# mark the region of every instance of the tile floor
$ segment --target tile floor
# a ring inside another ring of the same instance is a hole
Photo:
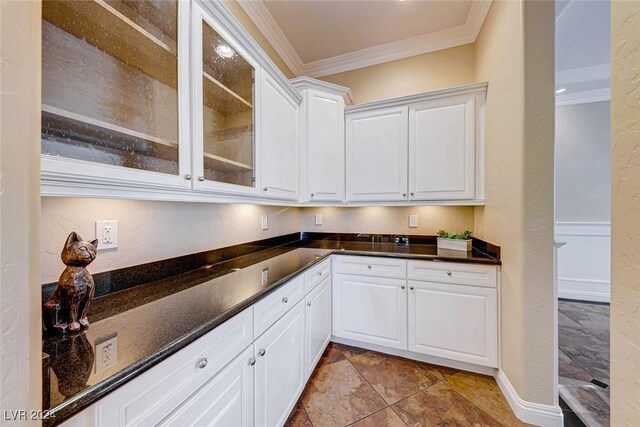
[[[407,426],[525,426],[515,417],[493,378],[342,345],[330,343],[286,425],[290,427],[297,426],[322,427],[353,426],[358,427],[377,426],[402,427]]]
[[[566,405],[563,409],[565,413],[565,426],[581,426],[580,421],[587,426],[609,426],[609,365],[609,305],[559,300],[559,357],[560,395]],[[593,379],[604,384],[606,388],[593,384]],[[574,413],[581,421],[575,420]]]

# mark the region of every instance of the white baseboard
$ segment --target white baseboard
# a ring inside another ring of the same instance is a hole
[[[601,287],[605,288],[601,290],[591,290],[593,287],[593,282],[580,281],[574,280],[569,280],[558,278],[558,298],[570,299],[582,301],[607,302],[611,302],[610,282],[603,282]]]
[[[517,418],[526,423],[546,427],[563,427],[563,414],[560,406],[547,405],[525,401],[519,396],[504,372],[501,369],[496,373],[495,378],[497,383],[512,409]]]

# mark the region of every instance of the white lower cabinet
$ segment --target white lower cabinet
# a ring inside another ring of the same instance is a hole
[[[253,344],[237,357],[233,362],[214,377],[193,395],[187,402],[159,425],[168,427],[175,426],[248,427],[254,425],[254,349]]]
[[[255,384],[255,425],[269,427],[282,426],[293,408],[306,383],[305,358],[305,311],[303,302],[300,302],[272,326],[259,338],[255,341],[256,355]]]
[[[497,367],[497,300],[496,289],[455,284],[409,281],[408,306],[408,351],[491,367]]]
[[[330,340],[331,336],[331,279],[328,275],[315,289],[308,294],[305,301],[306,319],[306,370],[307,376],[310,376]]]
[[[337,256],[334,263],[333,298],[333,335],[339,338],[406,351],[407,358],[414,353],[491,368],[498,368],[498,292],[497,267],[493,266],[426,261],[406,261],[390,258],[378,258],[351,256]],[[378,265],[388,266],[402,261],[407,268],[381,269]],[[396,278],[374,277],[376,268],[381,271]]]
[[[341,274],[337,274],[334,278],[333,301],[333,334],[338,337],[405,350],[407,345],[407,318],[406,280]]]

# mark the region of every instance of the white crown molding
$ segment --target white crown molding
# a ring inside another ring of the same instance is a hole
[[[323,91],[342,97],[345,101],[345,105],[349,106],[353,104],[352,93],[351,89],[347,87],[312,78],[304,76],[290,79],[290,83],[298,90],[307,89],[315,89]]]
[[[556,106],[564,106],[597,102],[610,101],[611,97],[611,93],[610,88],[604,88],[600,89],[596,89],[570,93],[562,93],[556,95]]]
[[[488,87],[488,82],[479,83],[432,91],[419,94],[388,99],[350,106],[345,109],[345,113],[348,114],[398,106],[448,97],[457,95],[478,94],[485,94]]]
[[[611,73],[609,63],[602,64],[560,71],[556,72],[556,85],[559,86],[605,80],[609,81]]]
[[[238,0],[239,4],[273,47],[290,69],[295,76],[299,76],[303,74],[303,64],[296,52],[262,1],[250,0]]]
[[[503,370],[499,369],[495,377],[497,383],[510,406],[517,418],[526,423],[547,427],[562,427],[563,423],[563,414],[561,408],[557,405],[548,405],[525,401],[520,397]]]
[[[320,77],[383,63],[475,42],[481,28],[492,4],[492,0],[474,1],[464,24],[436,32],[367,48],[308,63],[303,63],[282,31],[261,1],[255,0],[238,0],[241,6],[249,16],[296,76]]]

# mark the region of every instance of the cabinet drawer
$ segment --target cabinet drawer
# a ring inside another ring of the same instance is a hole
[[[271,294],[254,305],[254,314],[255,312],[254,324],[255,336],[258,337],[299,301],[304,297],[304,278],[301,274]]]
[[[145,373],[139,376],[97,403],[98,426],[138,426],[155,425],[178,407],[190,396],[234,358],[253,341],[253,311],[250,307]]]
[[[305,273],[305,294],[309,293],[312,290],[326,278],[331,276],[331,263],[330,259],[328,259],[313,267]]]
[[[334,268],[336,273],[381,277],[406,279],[407,260],[390,258],[376,257],[348,256],[337,256],[335,259]]]
[[[495,266],[475,265],[426,261],[408,261],[408,279],[443,283],[447,283],[467,285],[495,288],[497,274]]]

